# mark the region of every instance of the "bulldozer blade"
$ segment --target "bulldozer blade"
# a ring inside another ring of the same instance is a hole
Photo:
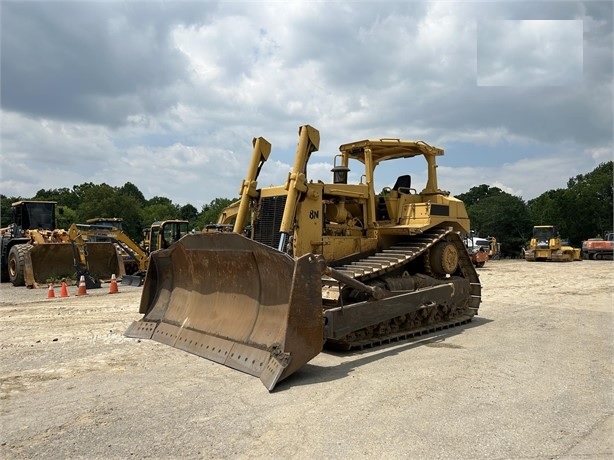
[[[121,280],[121,284],[123,285],[134,286],[138,287],[142,285],[144,281],[144,274],[143,276],[139,275],[123,275]]]
[[[124,334],[129,337],[152,339],[258,377],[270,392],[280,380],[290,375],[320,353],[324,344],[321,293],[321,268],[315,256],[309,254],[295,260],[286,254],[235,233],[204,233],[186,236],[168,249],[157,251],[151,254],[141,299],[140,312],[145,316],[139,321],[135,321]]]
[[[34,245],[30,251],[31,268],[34,281],[40,284],[45,284],[49,278],[60,278],[73,276],[75,272],[75,262],[72,244],[68,243],[48,243]],[[87,244],[89,272],[101,279],[110,279],[113,274],[119,273],[120,267],[123,263],[117,253],[115,246],[111,243],[96,242]]]

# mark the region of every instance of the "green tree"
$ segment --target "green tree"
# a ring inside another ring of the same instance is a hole
[[[144,196],[140,190],[133,184],[127,181],[123,186],[118,189],[118,194],[135,198],[140,205],[143,206],[146,204],[146,200]]]
[[[564,217],[562,212],[563,208],[563,204],[566,198],[564,189],[557,189],[555,190],[549,190],[538,197],[528,202],[528,205],[530,209],[533,225],[555,225],[560,228],[560,224],[564,221]]]
[[[189,228],[192,229],[197,227],[198,211],[192,204],[187,204],[179,208],[179,218],[183,220],[187,220],[189,223]]]
[[[598,234],[602,235],[607,231],[611,231],[613,224],[613,213],[614,205],[613,200],[614,182],[613,178],[614,174],[613,161],[602,163],[589,173],[584,175],[580,175],[569,179],[564,210],[566,215],[567,229],[570,240],[578,244],[583,240]]]
[[[519,255],[523,246],[530,237],[532,228],[532,223],[529,209],[524,201],[520,198],[504,192],[496,188],[492,188],[497,190],[493,193],[484,194],[472,204],[467,206],[472,228],[476,234],[483,237],[494,236],[500,244],[503,257],[514,257]]]
[[[23,198],[19,197],[9,197],[0,194],[0,227],[4,228],[11,224],[13,220],[11,211],[12,203],[23,200]]]
[[[494,197],[487,198],[486,200],[492,207],[492,212],[497,218],[491,218],[489,231],[493,235],[504,235],[499,240],[502,245],[502,251],[505,256],[519,256],[526,242],[530,239],[532,232],[532,222],[529,208],[523,200],[519,197],[503,192],[502,194]]]
[[[151,225],[154,221],[160,221],[178,218],[178,212],[175,207],[161,204],[153,204],[155,205],[150,205],[143,208],[141,213],[143,221],[147,226]]]
[[[156,196],[155,196],[145,202],[147,206],[158,205],[165,205],[170,207],[174,207],[172,200],[166,197]]]
[[[126,234],[135,241],[139,241],[141,237],[142,227],[142,221],[140,204],[136,197],[131,196],[121,195],[116,188],[104,183],[99,185],[92,184],[82,188],[78,191],[82,199],[77,211],[78,222],[85,222],[87,219],[101,217],[117,217],[123,219],[123,229]]]
[[[193,205],[189,204],[183,206],[179,209],[179,213],[180,219],[192,221],[196,219],[198,216],[198,210]]]
[[[72,193],[76,196],[77,199],[79,204],[85,199],[85,193],[90,189],[96,187],[100,187],[90,182],[89,183],[85,183],[78,185],[74,185],[72,189]],[[105,185],[107,184],[103,184],[101,185]]]
[[[48,190],[42,189],[38,191],[32,199],[32,200],[51,201],[56,201],[59,208],[65,206],[74,209],[76,209],[80,203],[80,199],[74,191],[68,188],[60,188],[58,189],[52,189]]]
[[[569,179],[566,189],[551,190],[530,201],[529,205],[534,225],[553,225],[557,226],[562,236],[569,239],[573,245],[579,246],[583,240],[598,235],[602,235],[613,228],[613,192],[614,188],[613,179],[613,161],[599,164],[593,171],[586,174],[581,174]]]
[[[142,219],[146,226],[150,226],[153,222],[180,218],[179,210],[179,206],[174,204],[171,199],[164,197],[156,196],[146,201],[146,205],[142,208]]]
[[[77,217],[77,211],[67,206],[56,206],[56,227],[62,229],[68,230],[72,224],[78,222]]]
[[[485,184],[480,184],[482,185],[472,187],[468,192],[458,195],[457,194],[457,198],[464,202],[465,206],[469,207],[479,203],[482,200],[488,197],[498,195],[504,192],[497,187],[492,187]]]
[[[207,205],[204,205],[201,211],[200,215],[197,220],[197,224],[200,229],[204,228],[208,224],[216,223],[219,216],[226,207],[233,203],[237,199],[233,200],[224,198],[216,198]]]

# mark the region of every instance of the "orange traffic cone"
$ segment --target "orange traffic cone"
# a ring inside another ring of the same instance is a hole
[[[111,282],[110,285],[109,290],[109,294],[119,293],[115,274],[112,274]]]
[[[60,297],[69,297],[69,296],[66,283],[67,282],[63,281],[62,282],[60,293]]]
[[[84,276],[81,276],[80,279],[77,294],[75,295],[79,296],[83,295],[87,295],[85,279]]]
[[[47,298],[55,298],[54,286],[53,283],[50,283],[49,286]]]

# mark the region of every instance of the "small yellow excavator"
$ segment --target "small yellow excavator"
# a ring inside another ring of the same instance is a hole
[[[495,237],[490,236],[485,239],[488,241],[489,245],[488,256],[489,254],[489,260],[496,260],[500,259],[501,255],[501,243],[499,243]]]
[[[145,239],[142,245],[138,244],[122,231],[120,223],[122,219],[112,218],[91,219],[89,224],[73,224],[69,230],[69,238],[79,248],[79,258],[81,266],[87,267],[90,259],[86,245],[90,245],[103,242],[115,245],[122,256],[123,263],[120,270],[115,273],[121,278],[122,284],[140,286],[143,282],[148,267],[150,252],[169,247],[188,233],[188,221],[182,220],[175,220],[155,221],[144,233]]]
[[[100,255],[95,255],[90,253],[92,247],[113,247],[115,252],[112,257],[115,265],[117,269],[111,274],[120,277],[124,274],[124,266],[117,251],[117,248],[108,242],[89,242],[84,238],[82,233],[78,229],[77,224],[72,224],[68,231],[69,239],[72,246],[74,262],[74,266],[76,270],[76,277],[78,281],[83,277],[87,289],[101,288],[101,280],[95,272],[90,271],[90,260],[100,260]]]
[[[124,334],[129,337],[153,339],[258,377],[269,391],[327,347],[348,350],[369,347],[467,323],[478,312],[481,296],[480,281],[460,235],[470,232],[470,223],[463,203],[437,187],[436,158],[445,152],[424,142],[393,139],[372,139],[343,144],[333,160],[333,183],[307,180],[307,162],[319,146],[319,132],[308,124],[301,128],[293,167],[284,185],[257,188],[257,177],[271,150],[271,144],[262,137],[254,139],[252,160],[240,190],[240,200],[226,211],[234,216],[234,232],[212,231],[188,235],[168,249],[152,253],[140,303],[141,320],[134,322]],[[427,182],[421,191],[414,188],[404,159],[425,158]],[[392,162],[403,175],[376,194],[376,166]],[[353,169],[355,181],[348,183],[349,174]]]

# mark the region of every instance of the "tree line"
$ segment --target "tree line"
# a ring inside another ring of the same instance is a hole
[[[550,190],[527,202],[498,188],[483,184],[456,196],[465,203],[474,233],[481,237],[494,236],[501,243],[503,257],[513,257],[518,255],[531,237],[533,225],[557,225],[562,237],[568,239],[572,245],[579,246],[583,240],[602,235],[613,228],[613,200],[614,178],[613,162],[609,161],[598,166],[591,172],[570,178],[565,189]],[[62,210],[57,216],[57,227],[66,229],[73,223],[85,223],[89,218],[106,217],[118,217],[123,219],[123,230],[135,241],[140,241],[143,229],[160,220],[177,219],[188,220],[191,229],[200,230],[210,223],[215,223],[222,210],[237,199],[216,198],[199,210],[191,204],[179,205],[160,195],[147,200],[135,184],[128,182],[119,188],[104,184],[85,183],[68,188],[40,190],[31,198],[0,196],[0,226],[5,227],[11,223],[10,203],[26,199],[56,201]]]
[[[568,240],[573,246],[580,247],[583,240],[603,235],[613,229],[613,194],[614,184],[613,161],[601,164],[588,174],[581,174],[569,179],[566,188],[550,190],[527,202],[496,187],[491,187],[485,184],[475,187],[456,197],[465,202],[473,230],[481,237],[494,236],[502,245],[503,256],[512,257],[519,255],[522,249],[531,238],[533,226],[540,225],[553,225],[557,227],[562,238]]]
[[[49,189],[41,189],[34,196],[29,198],[0,196],[0,226],[7,227],[12,221],[10,209],[13,202],[25,200],[57,201],[56,218],[56,228],[68,229],[72,223],[85,223],[88,219],[106,217],[121,218],[123,231],[136,242],[141,242],[143,229],[148,227],[155,221],[178,219],[189,221],[189,229],[200,229],[209,223],[216,222],[218,216],[224,208],[235,200],[216,198],[208,205],[203,206],[200,212],[193,204],[178,205],[168,198],[159,195],[147,200],[135,184],[128,182],[120,187],[114,187],[105,183],[101,184],[86,183],[69,188]]]

